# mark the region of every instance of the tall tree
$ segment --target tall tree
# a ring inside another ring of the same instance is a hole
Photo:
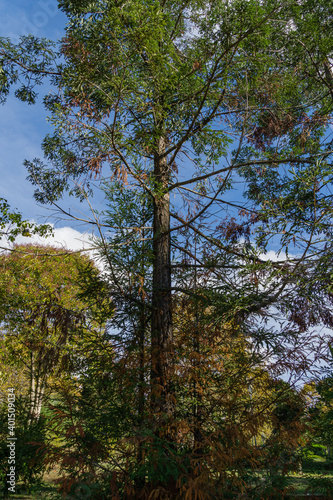
[[[329,125],[332,119],[331,70],[332,41],[327,34],[332,20],[332,7],[330,1],[313,2],[238,0],[232,2],[191,0],[184,2],[167,0],[93,1],[62,0],[58,3],[69,19],[66,36],[61,42],[58,63],[49,43],[26,37],[17,48],[3,42],[4,94],[11,82],[23,81],[23,98],[33,91],[29,80],[22,81],[27,74],[38,84],[42,75],[50,74],[58,88],[44,99],[56,132],[42,143],[48,164],[38,160],[27,163],[38,201],[57,204],[66,189],[84,201],[102,176],[134,196],[143,191],[152,205],[151,218],[137,220],[134,227],[122,225],[122,231],[128,231],[127,245],[134,245],[138,235],[149,225],[152,249],[152,285],[149,299],[151,404],[155,415],[150,424],[157,440],[166,437],[171,449],[175,443],[169,428],[175,417],[174,360],[176,356],[172,318],[173,302],[180,295],[194,296],[207,317],[207,324],[243,323],[243,331],[258,358],[280,359],[301,374],[309,362],[304,350],[304,336],[316,323],[333,324],[328,278],[331,272],[331,201],[332,148]],[[260,323],[260,319],[271,316],[281,322],[278,328]],[[285,257],[279,260],[263,258],[268,250]],[[96,218],[89,223],[97,223],[103,233],[103,221]]]

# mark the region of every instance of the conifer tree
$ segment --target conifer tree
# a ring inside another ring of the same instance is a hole
[[[177,419],[177,353],[173,313],[178,300],[191,296],[200,318],[194,314],[194,323],[205,325],[206,334],[213,336],[231,324],[237,325],[258,363],[269,359],[278,376],[285,367],[301,374],[309,364],[306,349],[313,349],[310,327],[318,324],[333,325],[329,279],[332,272],[331,210],[332,142],[329,127],[332,121],[332,90],[331,69],[332,41],[329,36],[333,10],[330,1],[268,1],[246,0],[204,2],[200,0],[182,2],[170,0],[88,1],[63,0],[58,3],[69,19],[65,37],[60,43],[58,60],[51,43],[28,36],[18,47],[3,41],[3,94],[8,93],[10,84],[21,84],[16,95],[30,102],[36,98],[31,82],[38,83],[49,74],[56,89],[44,98],[55,132],[43,141],[46,163],[38,159],[26,162],[32,182],[37,186],[36,199],[42,203],[58,203],[65,190],[86,201],[100,179],[124,194],[115,201],[115,214],[117,203],[145,197],[151,209],[147,216],[119,229],[130,254],[144,231],[151,243],[146,311],[145,330],[149,325],[150,357],[149,394],[152,416],[148,423],[153,442],[160,445],[156,458],[160,470],[178,454],[174,426]],[[128,319],[144,288],[136,282],[132,290],[121,288]],[[174,492],[181,472],[169,469],[161,484]],[[96,213],[89,222],[98,226],[103,240],[108,222]],[[110,239],[110,271],[115,268],[117,239]],[[119,285],[127,272],[118,266],[113,278]],[[208,342],[193,329],[189,338]],[[270,317],[281,322],[277,327],[264,322]],[[161,487],[159,476],[148,475],[152,482]],[[195,344],[194,353],[202,347]]]

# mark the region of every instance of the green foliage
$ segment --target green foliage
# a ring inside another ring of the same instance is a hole
[[[75,328],[81,329],[90,325],[97,327],[102,326],[105,315],[109,315],[112,307],[108,298],[101,292],[99,305],[94,304],[100,315],[100,322],[95,323],[93,311],[89,309],[89,305],[78,298],[80,291],[80,280],[84,281],[88,276],[98,284],[98,272],[90,260],[77,254],[50,247],[28,245],[14,246],[14,251],[1,256],[2,275],[0,285],[0,295],[2,302],[1,320],[9,338],[16,339],[15,334],[27,335],[33,343],[48,337],[51,350],[53,340],[59,340],[57,335],[70,336],[75,332]],[[54,339],[51,336],[54,329]]]
[[[98,232],[105,281],[83,265],[79,271],[80,301],[70,295],[66,273],[60,279],[61,265],[54,272],[58,279],[39,279],[45,256],[24,278],[36,280],[43,292],[29,293],[18,282],[23,270],[18,264],[8,288],[21,293],[10,293],[11,308],[4,309],[3,317],[14,334],[22,326],[28,344],[20,347],[23,353],[38,341],[70,347],[71,377],[60,380],[50,412],[55,439],[48,460],[59,463],[67,476],[62,482],[63,491],[94,498],[107,496],[107,480],[121,496],[207,498],[253,492],[253,470],[260,467],[270,470],[266,494],[283,494],[287,471],[296,466],[296,450],[304,427],[304,402],[300,393],[275,379],[287,370],[298,375],[308,368],[313,349],[312,326],[333,326],[329,277],[333,274],[331,216],[332,143],[328,127],[332,120],[331,63],[333,47],[329,29],[332,25],[332,5],[330,1],[278,2],[251,0],[204,2],[200,0],[185,2],[149,0],[113,1],[65,1],[58,4],[68,17],[66,35],[59,45],[59,60],[48,41],[27,37],[17,47],[3,40],[3,96],[11,86],[23,83],[16,96],[31,103],[35,98],[34,87],[46,75],[53,75],[57,95],[44,99],[55,132],[42,143],[47,163],[37,159],[26,163],[40,203],[55,203],[67,191],[82,201],[88,200]],[[106,210],[95,212],[89,198],[98,182],[106,196]],[[92,335],[84,322],[98,323],[109,318],[110,335]],[[286,258],[281,261],[263,259],[262,253],[271,249]],[[266,425],[266,435],[260,448],[254,441]],[[111,317],[109,296],[116,308]],[[269,318],[281,321],[270,327]],[[32,86],[25,80],[33,73]],[[242,189],[232,192],[242,182]]]
[[[79,298],[81,283],[88,278],[98,284],[98,272],[90,260],[77,254],[49,247],[21,245],[1,257],[1,266],[0,291],[3,355],[3,362],[24,371],[27,376],[28,391],[30,400],[29,416],[31,422],[39,418],[43,404],[57,379],[75,372],[84,357],[84,352],[94,340],[98,342],[98,338],[103,336],[106,318],[112,314],[113,306],[101,285],[99,298],[90,308],[91,302]]]
[[[49,224],[38,225],[23,219],[21,214],[17,212],[12,212],[6,199],[0,198],[0,240],[4,237],[10,242],[14,242],[17,236],[21,235],[26,237],[37,234],[41,236],[47,236],[52,235],[52,228]]]
[[[332,364],[332,360],[330,360],[329,365],[325,370],[325,375],[316,384],[317,397],[315,403],[311,409],[310,414],[315,442],[330,449],[333,444],[333,434],[332,430],[333,414],[333,387]],[[332,358],[332,350],[329,344],[329,352]]]
[[[9,93],[11,86],[16,87],[15,94],[17,98],[29,104],[34,104],[38,95],[35,90],[36,86],[42,85],[45,76],[48,74],[55,83],[60,75],[60,66],[57,70],[53,67],[57,56],[54,43],[45,39],[39,39],[31,35],[21,37],[20,42],[15,46],[8,38],[0,37],[0,102],[4,103]]]
[[[29,410],[29,399],[21,396],[16,398],[15,403],[15,436],[17,439],[15,443],[15,464],[16,484],[22,480],[24,490],[29,490],[39,485],[46,469],[46,465],[44,461],[43,447],[45,447],[47,442],[45,423],[44,417],[32,423],[28,422]],[[9,468],[8,427],[7,406],[4,402],[0,408],[0,478],[3,494],[11,494],[8,490],[8,478]]]
[[[323,474],[321,475],[319,474],[315,476],[314,475],[310,475],[307,477],[309,485],[307,490],[312,493],[317,493],[322,494],[327,496],[328,498],[332,496],[333,492],[333,480],[331,476],[328,476]]]

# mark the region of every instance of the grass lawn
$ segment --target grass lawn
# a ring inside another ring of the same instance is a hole
[[[306,469],[301,473],[292,473],[288,475],[288,495],[284,498],[289,499],[311,498],[326,499],[333,498],[333,495],[325,495],[325,490],[323,490],[319,487],[309,491],[308,487],[312,479],[318,479],[318,477],[324,477],[332,482],[333,486],[333,470],[320,469],[316,470],[312,469]],[[55,481],[59,476],[59,469],[54,469],[44,475],[43,481],[42,485],[29,493],[20,492],[20,483],[18,483],[18,493],[10,495],[9,499],[22,500],[55,500],[61,498],[57,493],[57,488]]]
[[[333,498],[332,493],[328,493],[329,484],[333,490],[333,470],[311,470],[304,470],[303,473],[297,473],[289,474],[288,478],[291,498],[299,496],[306,496],[311,498],[311,495],[321,496],[324,498]]]

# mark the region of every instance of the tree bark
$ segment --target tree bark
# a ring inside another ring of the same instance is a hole
[[[152,349],[151,356],[152,408],[158,422],[172,415],[172,399],[170,381],[172,362],[172,347],[173,339],[171,293],[171,275],[170,216],[170,197],[167,190],[169,183],[169,168],[166,157],[161,157],[165,150],[165,139],[160,137],[154,160],[155,197],[154,202],[153,237],[153,290],[152,303],[153,307],[151,329],[151,345]]]
[[[145,413],[145,403],[146,405],[145,396],[145,342],[146,320],[146,314],[145,305],[142,304],[140,313],[138,333],[139,351],[139,365],[138,388],[138,415],[139,437],[137,459],[137,463],[139,468],[144,465],[144,441],[141,440],[144,423]],[[145,486],[145,477],[140,476],[135,478],[135,484],[138,491]],[[143,271],[141,275],[145,275]]]
[[[34,421],[39,420],[40,416],[43,399],[46,380],[41,372],[40,363],[37,362],[34,352],[31,352],[31,362],[30,377],[29,400],[29,417],[28,421],[29,425]]]
[[[36,393],[36,389],[35,384],[36,380],[35,375],[35,363],[34,354],[31,350],[30,363],[31,361],[30,378],[29,399],[29,417],[28,422],[30,426],[34,416],[34,409]]]

